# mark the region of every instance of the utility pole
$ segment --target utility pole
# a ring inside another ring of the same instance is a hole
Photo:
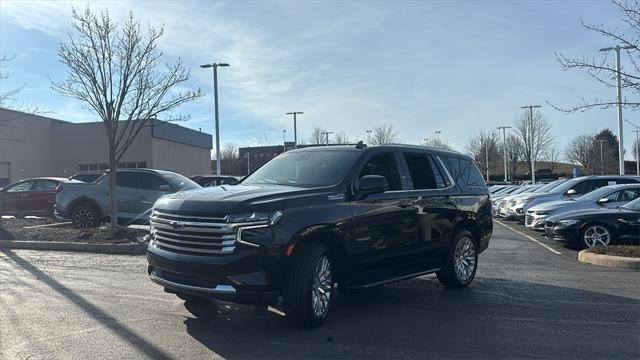
[[[507,167],[508,169],[507,162],[507,155],[506,134],[506,129],[512,128],[509,126],[501,126],[496,129],[502,130],[503,136],[503,145],[504,165],[504,182],[508,182]]]
[[[295,111],[291,112],[287,112],[286,115],[293,115],[294,123],[294,149],[297,149],[297,119],[296,115],[299,114],[304,114],[303,112]]]
[[[616,67],[617,89],[617,102],[618,114],[617,118],[618,122],[619,158],[619,175],[625,175],[624,162],[624,155],[623,132],[622,102],[621,72],[620,53],[620,49],[630,49],[637,48],[634,46],[624,46],[616,45],[615,47],[611,47],[603,48],[598,51],[603,52],[607,52],[611,50],[615,50],[616,58]]]
[[[367,136],[367,144],[370,145],[371,145],[371,136],[372,130],[366,130]]]
[[[604,168],[603,147],[603,143],[607,141],[605,140],[599,139],[601,140],[598,140],[600,144],[600,152],[601,170],[601,175],[604,175]]]
[[[485,156],[486,174],[486,182],[490,181],[489,180],[489,162],[488,147],[488,143],[485,142]]]
[[[632,133],[633,131],[636,135],[636,145],[635,143],[636,151],[636,175],[640,175],[640,130],[633,130]]]
[[[534,138],[533,119],[533,108],[541,108],[541,105],[530,105],[521,107],[523,109],[529,108],[530,112],[530,116],[529,135],[528,133],[531,150],[530,148],[531,168],[531,179],[532,185],[535,185],[535,169],[534,146],[534,141],[533,136]]]
[[[283,152],[286,152],[286,129],[283,129]]]
[[[330,145],[329,144],[329,136],[330,134],[334,134],[334,132],[330,132],[326,131],[328,132],[322,132],[321,135],[325,135],[326,137],[326,146]]]
[[[214,97],[215,119],[215,126],[216,148],[216,175],[220,177],[221,169],[220,144],[219,133],[219,118],[218,101],[217,78],[217,68],[231,66],[227,63],[213,63],[211,64],[207,64],[201,65],[201,68],[213,68],[214,88]]]

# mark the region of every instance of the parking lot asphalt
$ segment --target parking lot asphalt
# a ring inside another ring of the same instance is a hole
[[[131,256],[0,249],[0,359],[187,358],[409,358],[485,358],[640,359],[640,271],[606,268],[576,262],[576,252],[559,246],[512,222],[503,222],[519,234],[496,222],[494,236],[488,250],[482,254],[476,280],[468,289],[447,290],[431,275],[364,291],[337,294],[332,312],[325,326],[312,330],[296,330],[289,326],[278,310],[260,312],[251,307],[215,302],[206,306],[188,306],[149,281],[145,273],[146,261],[143,256]]]

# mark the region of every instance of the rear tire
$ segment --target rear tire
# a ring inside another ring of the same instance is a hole
[[[82,229],[87,228],[93,228],[98,226],[102,223],[100,212],[95,206],[91,204],[85,203],[86,204],[81,204],[75,207],[71,213],[71,219],[73,223],[74,227]]]
[[[299,328],[312,328],[321,325],[328,315],[334,294],[333,265],[326,246],[316,243],[310,243],[298,247],[294,253],[287,275],[287,280],[284,287],[283,296],[284,308],[287,320]]]
[[[449,251],[444,267],[436,273],[438,280],[445,286],[451,288],[463,288],[469,285],[473,280],[476,273],[478,261],[478,251],[477,246],[473,239],[473,235],[467,231],[460,231],[455,233]]]

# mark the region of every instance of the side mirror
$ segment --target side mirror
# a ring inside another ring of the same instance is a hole
[[[608,198],[602,198],[598,200],[597,203],[603,205],[601,204],[605,204],[610,202],[612,201]]]
[[[381,193],[385,192],[388,188],[388,183],[387,179],[383,176],[377,175],[366,175],[359,179],[356,185],[355,193],[361,197],[363,197],[370,194]]]
[[[571,189],[567,191],[566,194],[566,195],[571,196],[572,196],[576,195],[576,191],[575,189]]]
[[[173,189],[170,185],[164,184],[163,184],[158,187],[159,192],[160,191],[166,192],[170,191],[173,191]]]

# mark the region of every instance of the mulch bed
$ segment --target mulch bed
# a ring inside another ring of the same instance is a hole
[[[113,229],[104,227],[100,228],[84,229],[76,229],[70,224],[28,229],[23,228],[29,226],[50,224],[63,222],[58,220],[49,218],[40,218],[10,219],[1,219],[0,232],[0,240],[50,241],[57,242],[71,242],[105,244],[112,244],[135,243],[139,242],[148,232],[141,229],[123,228]]]
[[[591,253],[608,255],[626,257],[636,258],[640,258],[640,245],[621,245],[617,246],[606,246],[608,247],[599,246],[588,249],[586,251]]]

